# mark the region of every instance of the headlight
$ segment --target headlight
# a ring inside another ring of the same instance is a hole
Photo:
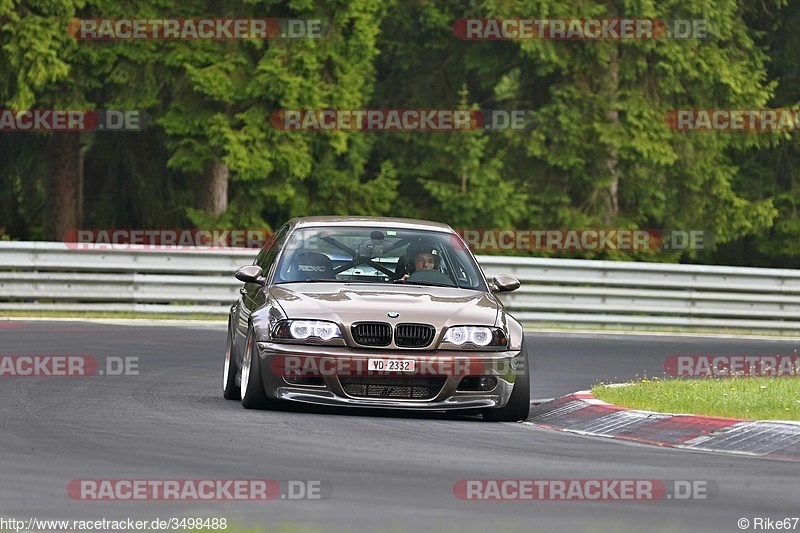
[[[273,331],[273,338],[276,340],[305,340],[311,338],[317,338],[324,341],[328,341],[335,338],[341,338],[342,334],[337,324],[327,321],[299,320],[281,320],[275,327]]]
[[[507,346],[508,341],[504,332],[500,329],[481,326],[458,326],[449,328],[442,341],[451,343],[457,346],[461,346],[467,343],[473,344],[477,346]]]

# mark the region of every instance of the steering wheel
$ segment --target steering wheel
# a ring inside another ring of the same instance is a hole
[[[413,282],[425,282],[441,284],[454,287],[456,286],[454,282],[449,277],[437,270],[427,269],[429,270],[422,270],[416,271],[410,274],[406,281]]]

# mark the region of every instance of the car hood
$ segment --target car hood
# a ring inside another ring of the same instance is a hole
[[[498,312],[502,312],[503,308],[492,294],[480,291],[453,288],[409,285],[380,285],[328,283],[300,284],[293,283],[271,286],[270,294],[284,310],[288,318],[330,320],[347,325],[361,321],[388,321],[426,323],[438,328],[455,325],[495,325],[498,321]],[[399,317],[390,320],[387,313],[398,313]]]

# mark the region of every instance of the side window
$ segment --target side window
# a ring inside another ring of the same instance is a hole
[[[288,232],[288,226],[283,226],[277,233],[273,234],[272,238],[267,242],[259,253],[254,262],[254,265],[260,266],[265,276],[269,275],[269,271],[286,239]]]

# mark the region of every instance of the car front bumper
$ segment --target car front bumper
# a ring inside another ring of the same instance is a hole
[[[527,362],[520,359],[520,351],[485,352],[469,351],[436,351],[359,349],[355,350],[345,347],[316,346],[259,342],[259,361],[265,392],[270,398],[323,405],[389,409],[442,410],[497,408],[505,406],[513,389],[516,374]],[[358,395],[346,392],[343,382],[352,377],[368,379],[385,377],[398,378],[434,378],[443,383],[437,393],[425,398],[404,398]],[[366,372],[366,361],[371,358],[414,359],[417,371],[412,373]],[[301,361],[313,360],[314,372],[302,375],[315,377],[316,384],[300,384],[287,381],[287,360],[296,362],[295,367],[307,368]],[[498,384],[490,390],[463,390],[463,377],[494,376]]]

